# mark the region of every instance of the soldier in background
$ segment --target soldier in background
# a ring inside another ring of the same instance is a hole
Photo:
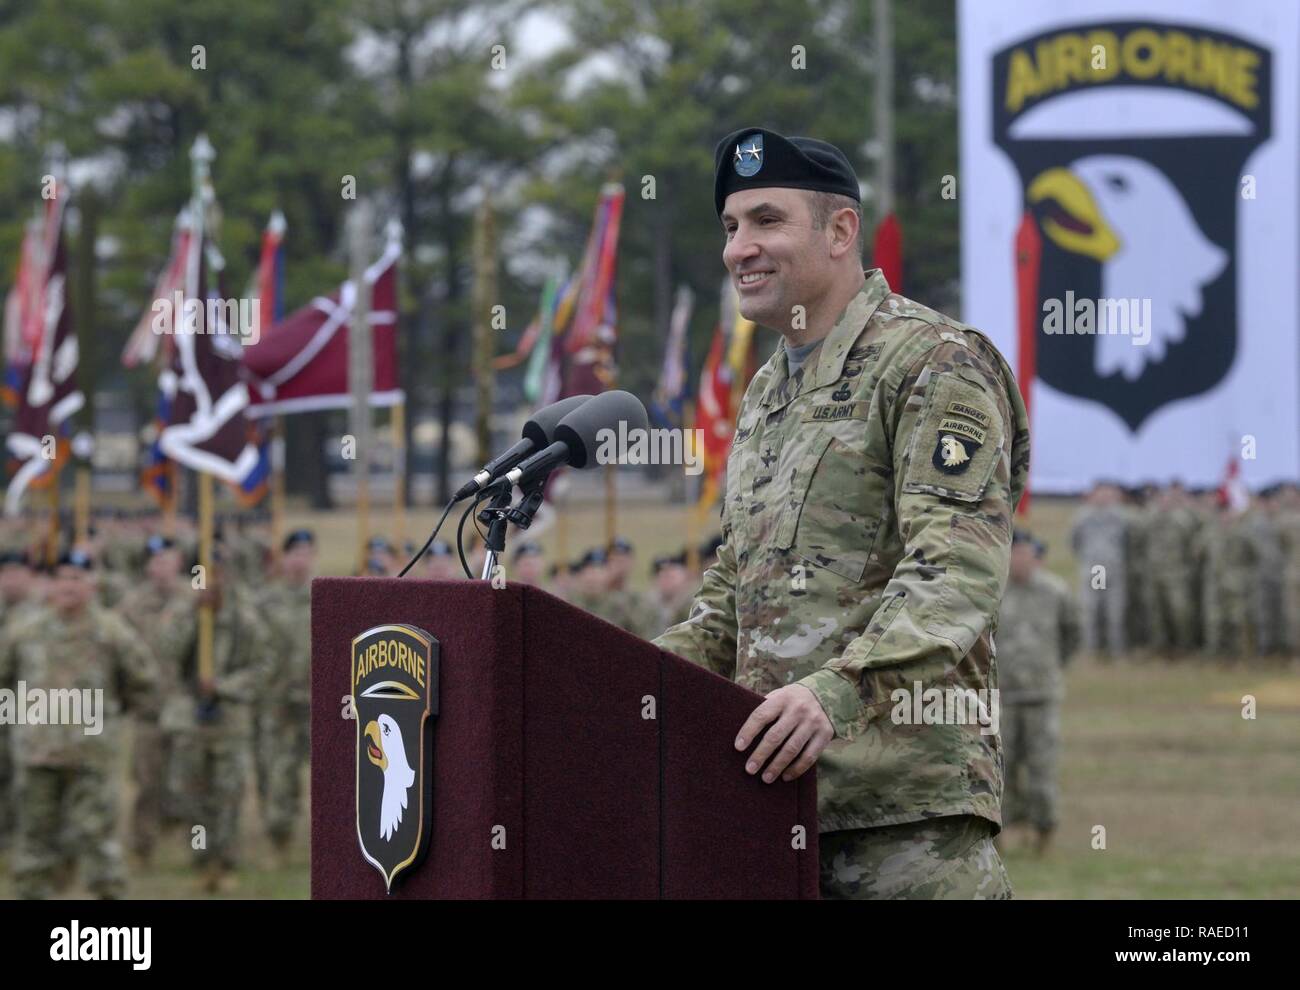
[[[643,638],[662,632],[663,628],[658,626],[658,610],[652,606],[648,599],[634,592],[629,585],[632,570],[635,565],[635,550],[632,544],[624,538],[618,537],[610,544],[608,572],[609,593],[617,599],[616,609],[628,617],[628,624],[623,626]]]
[[[1252,625],[1255,633],[1255,646],[1258,653],[1267,656],[1280,655],[1284,648],[1285,632],[1283,614],[1283,575],[1286,563],[1281,530],[1278,521],[1278,486],[1270,486],[1261,490],[1255,500],[1251,511],[1246,514],[1242,523],[1252,545],[1255,564],[1253,578],[1248,584]]]
[[[463,576],[454,550],[446,540],[434,539],[422,560],[424,578],[434,580],[455,580]]]
[[[651,570],[653,585],[649,600],[655,611],[655,635],[688,619],[697,583],[687,566],[686,554],[684,550],[674,555],[662,555],[654,559]]]
[[[1243,522],[1242,514],[1235,510],[1226,498],[1220,497],[1218,513],[1212,525],[1205,526],[1199,535],[1196,551],[1202,573],[1202,606],[1204,651],[1210,655],[1237,659],[1249,650],[1250,600],[1250,584],[1256,569],[1255,547]]]
[[[266,680],[259,691],[256,703],[259,712],[255,752],[266,768],[267,785],[263,809],[264,822],[281,866],[285,865],[294,827],[302,812],[302,774],[309,764],[311,625],[311,581],[315,574],[317,558],[315,534],[309,529],[298,529],[285,536],[279,563],[280,580],[270,587],[261,608],[269,638],[269,662],[265,667]]]
[[[118,898],[125,893],[126,872],[117,832],[116,787],[111,775],[123,744],[121,729],[123,710],[146,711],[154,698],[155,663],[147,648],[119,617],[95,605],[94,561],[81,551],[69,550],[59,557],[49,589],[49,611],[36,611],[8,625],[0,655],[0,686],[14,690],[21,681],[29,691],[101,692],[97,710],[82,708],[80,723],[7,726],[17,773],[15,793],[18,818],[12,867],[16,891],[22,898],[45,898],[53,892],[57,872],[65,858],[64,835],[73,837],[68,848],[81,859],[86,885],[99,898]]]
[[[1008,583],[1003,597],[996,635],[1001,708],[1000,716],[1005,768],[1003,818],[1005,826],[1028,825],[1037,833],[1036,852],[1042,856],[1058,823],[1058,769],[1061,737],[1060,711],[1064,693],[1064,668],[1079,645],[1080,629],[1076,607],[1064,582],[1040,566],[1045,548],[1026,531],[1018,530],[1013,534]]]
[[[581,559],[574,581],[574,588],[569,598],[572,603],[593,614],[638,636],[642,635],[638,617],[627,608],[625,597],[612,593],[609,556],[602,546],[587,551]]]
[[[1198,525],[1179,482],[1174,482],[1158,492],[1151,507],[1147,510],[1145,522],[1145,569],[1143,583],[1149,586],[1151,597],[1150,628],[1152,649],[1167,656],[1185,655],[1191,649],[1193,616],[1191,599],[1193,562],[1191,548]]]
[[[1300,485],[1293,483],[1281,485],[1278,495],[1278,512],[1277,521],[1283,557],[1281,584],[1284,650],[1292,657],[1300,656]]]
[[[367,542],[367,557],[365,573],[370,576],[391,577],[395,576],[402,566],[397,560],[396,550],[386,538],[381,536],[374,536]]]
[[[213,893],[231,888],[237,857],[237,846],[242,800],[248,774],[248,752],[252,741],[253,705],[258,687],[267,683],[268,635],[255,607],[227,576],[219,548],[206,577],[206,588],[195,593],[187,620],[177,623],[167,649],[181,671],[182,694],[173,700],[164,721],[185,726],[177,739],[172,765],[175,776],[174,790],[184,796],[195,862],[202,875],[203,890]],[[199,676],[197,607],[206,603],[214,609],[213,677],[206,680]]]
[[[28,598],[34,573],[25,550],[7,549],[0,552],[0,653],[4,650],[7,639],[6,628],[10,623],[21,619],[39,607],[39,603]],[[10,743],[11,734],[6,727],[0,727],[0,853],[9,848],[15,822],[15,803],[13,793],[13,767]]]
[[[1154,485],[1130,487],[1125,494],[1130,522],[1127,532],[1125,573],[1127,594],[1125,611],[1127,644],[1130,652],[1146,650],[1151,641],[1152,593],[1149,578],[1150,571],[1147,560],[1147,543],[1146,532],[1149,519],[1147,511]]]
[[[1071,546],[1079,568],[1078,591],[1083,627],[1083,646],[1090,653],[1118,656],[1126,652],[1126,606],[1128,600],[1126,550],[1131,515],[1122,504],[1122,493],[1116,485],[1103,481],[1096,484],[1076,516],[1071,532]]]
[[[131,852],[146,864],[151,860],[155,845],[164,822],[175,819],[176,801],[167,791],[174,735],[160,724],[161,711],[178,690],[178,669],[164,650],[173,623],[183,620],[190,590],[180,577],[181,555],[173,540],[156,535],[146,542],[146,581],[127,595],[121,607],[121,614],[158,661],[156,672],[155,702],[135,719],[131,758],[131,770],[136,792],[130,819]]]
[[[508,580],[540,587],[544,581],[545,567],[543,551],[539,543],[531,540],[525,540],[515,545],[511,557],[511,564]]]

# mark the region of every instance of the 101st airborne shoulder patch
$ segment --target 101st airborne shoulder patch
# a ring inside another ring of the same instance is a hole
[[[392,624],[370,628],[352,640],[352,691],[357,723],[356,754],[356,829],[363,857],[380,871],[389,894],[397,877],[419,865],[429,849],[432,819],[432,732],[438,711],[439,644],[429,633],[408,624]]]
[[[933,375],[926,405],[912,440],[911,456],[903,491],[924,491],[968,502],[981,500],[1001,451],[1002,430],[1001,416],[983,389],[954,371]]]

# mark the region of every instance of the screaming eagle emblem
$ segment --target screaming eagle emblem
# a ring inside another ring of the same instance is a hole
[[[432,728],[437,715],[438,644],[428,633],[409,625],[395,624],[371,628],[352,640],[352,688],[357,720],[356,779],[356,828],[363,856],[381,872],[389,892],[397,876],[418,864],[427,851],[430,839],[432,784]]]

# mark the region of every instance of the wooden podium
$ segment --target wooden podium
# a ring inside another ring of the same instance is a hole
[[[311,882],[312,898],[816,898],[818,890],[816,795],[813,770],[794,782],[766,784],[744,772],[745,755],[734,750],[733,737],[762,698],[531,586],[515,584],[497,590],[486,582],[324,577],[312,585]],[[357,828],[358,722],[344,717],[351,678],[352,640],[371,628],[395,623],[419,627],[439,642],[438,712],[432,735],[431,837],[427,857],[386,893],[384,878],[361,854]]]

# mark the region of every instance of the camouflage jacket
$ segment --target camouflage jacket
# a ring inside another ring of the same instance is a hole
[[[159,713],[166,707],[169,701],[182,693],[180,683],[180,665],[174,640],[192,619],[193,607],[192,594],[188,582],[179,583],[177,590],[170,592],[161,592],[152,583],[146,582],[137,587],[124,598],[119,610],[135,633],[148,647],[158,662],[155,694]]]
[[[270,589],[261,608],[261,614],[269,636],[270,661],[263,672],[269,678],[260,701],[271,707],[291,706],[305,708],[310,705],[310,670],[311,660],[310,583],[297,588],[278,581]]]
[[[233,736],[252,736],[252,706],[268,682],[267,671],[270,664],[270,639],[264,623],[245,593],[228,588],[214,617],[213,657],[216,703],[208,719],[200,719],[198,660],[198,611],[192,604],[179,612],[160,649],[160,662],[176,665],[178,689],[165,703],[160,721],[163,730],[180,732],[205,727]]]
[[[1058,700],[1064,696],[1063,668],[1080,644],[1081,629],[1075,604],[1064,581],[1047,571],[1039,569],[1024,584],[1009,580],[1003,597],[996,637],[999,682],[1002,701],[1023,702]]]
[[[1110,568],[1122,568],[1125,562],[1126,536],[1130,524],[1128,511],[1119,506],[1101,506],[1085,505],[1077,514],[1071,530],[1071,547],[1076,557],[1085,568],[1100,564]]]
[[[31,718],[34,691],[42,692],[45,724],[5,724],[0,730],[10,737],[10,752],[17,766],[109,766],[122,744],[120,713],[126,709],[147,711],[154,699],[155,661],[147,648],[120,617],[91,604],[78,618],[68,620],[50,609],[38,609],[8,624],[0,654],[0,687],[18,692],[16,698],[28,697],[24,718]],[[86,691],[103,691],[94,713],[85,709]],[[65,717],[79,712],[80,721],[72,722]],[[73,699],[72,692],[83,692],[81,698]]]
[[[883,826],[942,815],[975,814],[1000,824],[1001,743],[977,725],[904,725],[891,720],[895,690],[996,688],[990,640],[1008,570],[1012,512],[1025,486],[1028,468],[1028,422],[1011,370],[984,335],[890,291],[880,271],[873,271],[822,343],[792,377],[781,345],[756,375],[745,393],[728,462],[719,559],[706,573],[689,618],[655,642],[763,694],[796,681],[815,693],[837,734],[817,763],[821,831]]]
[[[1181,506],[1170,509],[1151,507],[1146,510],[1144,530],[1145,542],[1144,564],[1152,574],[1158,572],[1164,575],[1172,573],[1183,574],[1193,566],[1192,543],[1199,528],[1196,515],[1189,509]]]

